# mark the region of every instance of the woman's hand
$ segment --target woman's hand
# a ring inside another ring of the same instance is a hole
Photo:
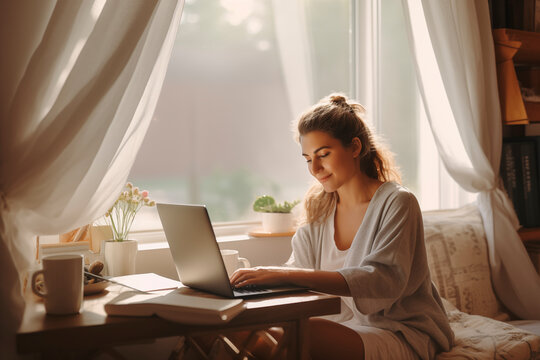
[[[270,286],[274,286],[290,284],[288,280],[291,269],[280,267],[255,267],[253,268],[242,268],[235,271],[232,275],[230,279],[231,284],[235,287],[241,287],[249,285]]]
[[[253,268],[242,268],[235,271],[229,280],[234,287],[241,287],[249,285],[268,286],[295,285],[304,287],[321,292],[343,296],[351,296],[347,283],[341,274],[335,271],[316,271],[312,269],[306,269],[279,267],[257,267]]]

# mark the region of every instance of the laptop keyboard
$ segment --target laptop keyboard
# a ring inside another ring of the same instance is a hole
[[[265,292],[269,290],[269,289],[256,285],[245,285],[247,286],[240,287],[236,287],[232,286],[232,290],[237,293],[248,293]]]

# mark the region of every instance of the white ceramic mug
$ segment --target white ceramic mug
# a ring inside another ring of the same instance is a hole
[[[82,255],[72,254],[47,256],[42,259],[43,269],[38,271],[33,274],[31,283],[33,292],[37,295],[44,298],[45,307],[47,314],[58,315],[76,314],[80,312],[83,299],[84,279],[84,260]],[[39,274],[43,274],[44,284],[44,288],[38,288],[36,281]]]
[[[225,249],[227,250],[221,250],[221,254],[229,277],[240,267],[246,267],[246,268],[250,267],[249,261],[245,258],[239,257],[239,252],[236,250],[231,250]]]

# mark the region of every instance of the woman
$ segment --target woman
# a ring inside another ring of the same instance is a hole
[[[311,174],[318,182],[308,192],[304,200],[305,222],[297,231],[292,241],[293,252],[286,268],[264,267],[238,270],[230,277],[233,286],[294,284],[342,297],[342,310],[340,314],[321,318],[312,318],[309,325],[311,354],[314,359],[360,359],[432,359],[438,351],[448,351],[452,344],[453,335],[439,296],[431,281],[427,263],[421,211],[414,195],[399,185],[399,175],[393,165],[391,154],[379,143],[363,121],[365,111],[361,105],[348,101],[343,95],[333,94],[322,100],[299,118],[297,125],[297,137]]]

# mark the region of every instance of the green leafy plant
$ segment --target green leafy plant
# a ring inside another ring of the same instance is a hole
[[[271,196],[267,195],[263,195],[256,198],[253,204],[253,210],[257,212],[274,213],[290,213],[292,210],[300,201],[296,200],[292,202],[285,201],[282,203],[276,203],[275,199]]]
[[[149,192],[145,190],[141,191],[128,182],[119,197],[105,215],[107,221],[111,227],[113,235],[113,240],[120,242],[126,240],[136,214],[144,206],[155,206],[155,201],[151,201],[148,196]]]

